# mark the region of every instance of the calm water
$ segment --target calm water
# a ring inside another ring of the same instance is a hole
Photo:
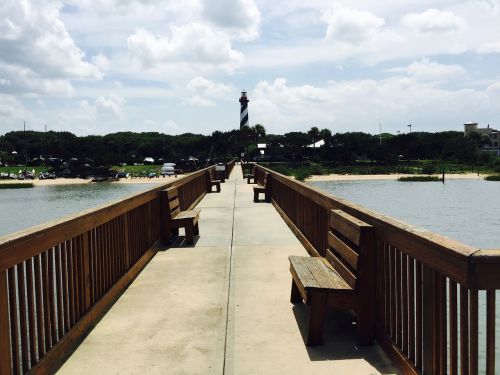
[[[107,202],[150,188],[153,184],[122,184],[100,183],[98,184],[84,184],[60,186],[42,186],[29,189],[12,189],[0,190],[0,236],[25,228],[87,209],[92,208]]]
[[[485,249],[492,248],[500,249],[500,183],[477,180],[449,180],[444,184],[437,182],[405,182],[380,180],[374,181],[316,182],[311,184],[315,187],[370,209],[414,225],[446,236],[459,241],[465,244]],[[479,354],[480,374],[485,372],[485,293],[480,291],[479,296]],[[497,373],[500,373],[500,310],[500,292],[497,293],[496,336],[496,353]]]

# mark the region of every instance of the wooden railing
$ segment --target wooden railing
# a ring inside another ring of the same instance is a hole
[[[267,181],[271,190],[272,203],[312,256],[324,256],[327,246],[328,215],[331,209],[340,209],[374,226],[377,240],[376,283],[377,296],[376,317],[376,340],[404,374],[495,374],[495,316],[496,290],[500,288],[500,250],[479,250],[427,231],[421,230],[320,191],[308,185],[296,181],[261,166],[256,166],[256,175],[258,182],[263,183],[264,173],[269,172]],[[479,343],[479,322],[486,322],[481,332],[486,332],[484,342]],[[486,301],[484,310],[479,309],[478,302],[483,296]],[[479,364],[479,347],[483,348],[484,360]]]
[[[156,252],[163,233],[160,217],[161,203],[161,191],[168,187],[177,186],[182,210],[192,207],[203,197],[207,190],[207,175],[213,172],[210,167],[169,183],[103,206],[0,238],[0,375],[25,373],[29,372],[42,374],[54,372],[153,256]]]
[[[236,161],[234,159],[224,165],[226,166],[226,178],[230,179],[229,178],[231,173],[234,167]]]

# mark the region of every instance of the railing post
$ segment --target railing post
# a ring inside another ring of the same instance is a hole
[[[9,321],[8,298],[7,277],[7,273],[5,269],[0,272],[0,375],[11,375],[11,361],[10,354],[11,352],[9,334]]]
[[[207,170],[206,173],[206,191],[208,194],[211,190],[211,174],[209,170]]]
[[[266,184],[265,189],[266,187],[265,194],[265,201],[267,202],[271,202],[272,198],[272,183],[273,179],[271,174],[269,173],[268,172],[266,180]]]

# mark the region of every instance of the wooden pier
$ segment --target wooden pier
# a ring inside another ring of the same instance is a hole
[[[266,187],[271,203],[253,201],[253,188],[243,178],[242,170],[232,162],[227,165],[229,173],[220,193],[207,193],[216,174],[212,166],[168,184],[86,212],[0,238],[0,375],[24,373],[124,373],[253,374],[354,373],[478,374],[478,323],[486,321],[485,368],[487,374],[495,374],[495,291],[500,288],[500,252],[475,249],[435,234],[412,227],[324,193],[259,166],[255,166],[255,181]],[[324,256],[328,245],[329,216],[330,209],[340,209],[374,227],[376,242],[375,314],[376,346],[357,347],[355,326],[350,314],[343,312],[327,312],[324,346],[310,347],[305,346],[306,306],[290,304],[289,255]],[[185,244],[182,229],[176,243],[166,246],[170,228],[163,212],[162,191],[170,187],[177,187],[181,211],[196,207],[201,210],[199,225],[200,235],[192,246]],[[479,316],[478,293],[486,293],[487,307],[483,316]]]

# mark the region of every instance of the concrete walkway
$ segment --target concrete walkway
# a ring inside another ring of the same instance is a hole
[[[332,314],[327,319],[325,345],[317,348],[309,348],[304,345],[303,334],[306,321],[306,311],[303,305],[293,306],[289,301],[291,281],[288,259],[289,254],[308,255],[304,249],[272,206],[266,203],[253,203],[252,186],[242,179],[241,168],[236,165],[230,179],[223,184],[221,193],[208,194],[198,206],[202,211],[200,218],[200,235],[194,247],[174,247],[158,253],[59,371],[63,374],[303,374],[391,374],[396,373],[379,347],[356,348],[354,329],[350,317],[340,313]]]

